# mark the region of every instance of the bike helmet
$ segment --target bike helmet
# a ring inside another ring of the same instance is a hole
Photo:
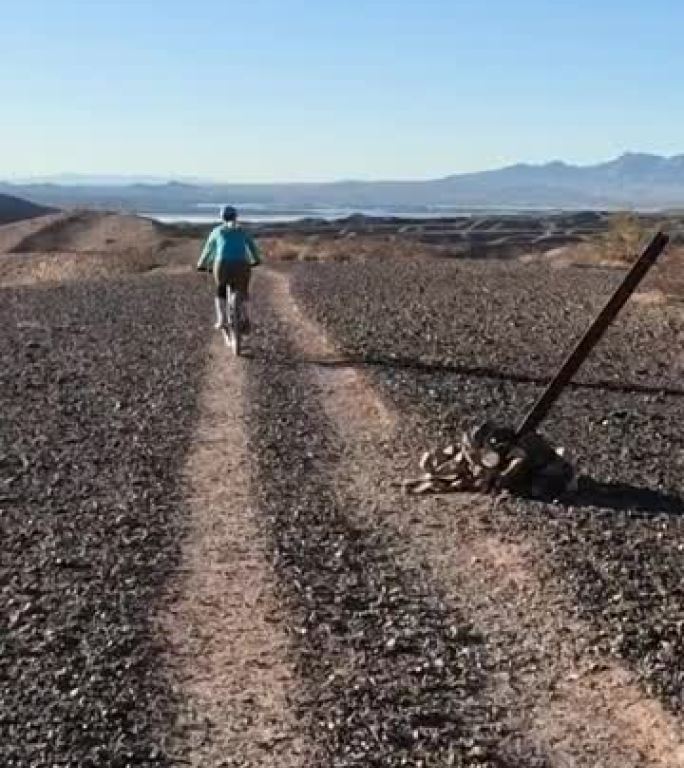
[[[221,212],[221,219],[227,223],[235,222],[237,218],[238,214],[237,210],[232,206],[227,205],[222,207]]]

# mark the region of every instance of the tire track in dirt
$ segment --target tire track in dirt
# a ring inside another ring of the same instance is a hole
[[[420,500],[402,498],[387,486],[389,480],[402,476],[415,459],[399,449],[416,425],[392,412],[377,396],[363,374],[340,363],[340,356],[319,328],[302,315],[289,294],[286,276],[276,275],[272,289],[273,302],[282,320],[296,327],[293,336],[304,359],[319,362],[315,376],[325,396],[325,408],[345,442],[344,459],[338,468],[337,478],[341,494],[357,498],[359,507],[370,524],[395,527],[406,540],[411,540],[414,553],[426,560],[444,585],[448,598],[462,614],[470,616],[497,650],[494,697],[511,713],[511,727],[532,736],[558,768],[592,768],[597,765],[618,768],[678,768],[684,765],[683,726],[635,683],[634,675],[615,662],[591,651],[591,629],[575,617],[572,604],[544,577],[539,565],[539,551],[532,541],[504,540],[496,530],[496,511],[489,502],[467,496]]]
[[[450,765],[495,768],[545,768],[550,764],[533,743],[505,726],[483,680],[483,640],[457,611],[447,607],[429,569],[401,554],[406,542],[398,540],[395,532],[357,514],[357,499],[344,493],[337,481],[343,448],[334,425],[324,414],[321,390],[315,375],[292,350],[290,335],[300,331],[282,311],[281,277],[269,271],[262,278],[273,314],[261,328],[250,371],[250,438],[254,457],[254,486],[261,513],[271,526],[277,571],[288,594],[298,639],[298,670],[307,691],[299,706],[307,717],[312,740],[322,751],[317,765],[353,766]]]
[[[192,450],[186,462],[182,477],[190,519],[183,544],[182,566],[158,620],[159,631],[165,642],[170,676],[177,686],[179,709],[168,750],[178,762],[199,768],[240,767],[302,768],[308,764],[306,745],[292,711],[291,700],[296,683],[288,656],[288,643],[266,544],[255,517],[248,478],[250,461],[245,442],[243,419],[243,364],[231,357],[218,336],[212,345],[199,406],[199,419]]]

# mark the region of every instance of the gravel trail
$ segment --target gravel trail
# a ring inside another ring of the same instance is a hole
[[[9,768],[163,766],[437,766],[492,768],[677,768],[684,763],[680,737],[684,704],[684,558],[681,317],[666,308],[642,307],[627,314],[556,409],[547,433],[573,451],[591,478],[580,495],[562,504],[530,500],[406,499],[389,482],[411,472],[422,448],[452,440],[464,426],[490,417],[514,423],[617,278],[616,272],[548,269],[518,265],[403,262],[381,265],[308,265],[295,271],[293,305],[286,274],[266,270],[256,278],[257,330],[245,359],[235,361],[208,331],[212,304],[205,284],[188,274],[0,289],[0,540],[0,763]],[[313,317],[330,335],[325,339],[304,315]]]
[[[519,500],[502,503],[489,522],[501,539],[534,540],[545,575],[570,598],[578,618],[592,626],[596,651],[623,661],[638,675],[644,690],[680,718],[684,709],[684,505],[682,501],[684,396],[681,386],[683,324],[675,310],[635,306],[623,316],[589,362],[578,382],[559,402],[544,430],[556,444],[568,447],[589,479],[582,493],[562,504]],[[336,339],[351,360],[367,368],[388,401],[406,420],[396,450],[416,460],[425,447],[454,441],[465,427],[489,418],[515,424],[536,397],[542,384],[620,278],[614,271],[576,269],[553,270],[534,265],[436,263],[415,265],[317,265],[299,269],[294,283],[297,299]]]
[[[298,671],[307,690],[299,708],[308,721],[312,740],[321,748],[317,765],[352,766],[448,765],[467,766],[546,766],[546,758],[521,736],[507,730],[496,704],[485,695],[484,643],[474,627],[442,600],[440,587],[427,568],[400,555],[409,545],[381,526],[370,526],[357,515],[357,499],[342,496],[334,475],[343,447],[332,423],[326,417],[317,382],[306,365],[298,365],[290,320],[266,306],[260,319],[260,328],[248,371],[250,444],[255,463],[253,470],[256,500],[271,529],[276,565],[295,617],[293,632],[298,641]]]
[[[183,705],[177,713],[169,746],[175,761],[199,768],[307,768],[309,751],[290,705],[298,687],[291,659],[286,616],[280,604],[268,541],[251,499],[249,454],[245,438],[244,411],[244,366],[231,357],[220,335],[209,331],[214,337],[200,394],[197,424],[181,475],[189,516],[178,523],[185,528],[180,566],[169,587],[159,620],[159,629],[167,644],[166,664],[178,686]]]
[[[401,475],[408,462],[416,460],[403,449],[417,425],[404,414],[396,412],[376,395],[366,374],[357,366],[346,364],[318,327],[301,315],[284,288],[278,292],[281,313],[298,325],[297,344],[302,359],[312,362],[327,412],[336,425],[345,448],[335,474],[347,497],[356,499],[357,513],[370,526],[390,527],[410,544],[410,559],[428,562],[443,588],[448,601],[475,626],[486,640],[489,694],[510,717],[510,730],[528,734],[553,765],[589,768],[599,764],[607,768],[684,766],[684,743],[679,722],[664,712],[659,703],[641,693],[631,674],[608,656],[592,651],[592,630],[579,620],[572,605],[538,567],[534,541],[501,537],[496,525],[497,511],[484,499],[467,495],[419,500],[400,495],[388,480]]]

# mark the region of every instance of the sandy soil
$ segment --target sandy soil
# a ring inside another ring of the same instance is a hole
[[[0,228],[0,286],[25,286],[119,277],[134,274],[190,271],[194,266],[200,246],[196,238],[179,235],[150,220],[125,215],[78,211],[51,215],[6,226]]]
[[[91,211],[69,211],[16,225],[16,241],[7,248],[6,244],[3,249],[15,252],[74,252],[113,251],[130,248],[155,247],[164,233],[163,227],[154,221],[135,216]]]
[[[191,452],[182,474],[192,516],[187,525],[182,569],[168,599],[165,613],[159,618],[161,630],[168,643],[168,663],[187,700],[187,710],[180,714],[173,753],[194,766],[305,766],[304,741],[288,703],[295,685],[287,651],[288,641],[282,629],[283,618],[265,544],[251,503],[248,474],[249,459],[242,427],[243,382],[240,366],[230,359],[219,337],[213,343],[200,402],[200,416]]]
[[[27,239],[63,220],[65,215],[62,213],[56,213],[45,216],[17,222],[0,226],[0,253],[9,253],[20,247],[22,242]]]

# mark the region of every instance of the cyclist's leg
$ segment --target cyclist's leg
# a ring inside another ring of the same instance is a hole
[[[249,265],[238,265],[234,270],[232,283],[233,289],[240,292],[243,327],[243,331],[246,335],[250,333],[251,329],[250,297],[250,292],[249,292],[251,276],[251,269]]]
[[[227,274],[226,265],[218,261],[214,264],[214,276],[217,288],[215,297],[216,319],[215,328],[220,329],[226,325],[226,310],[228,281],[229,275]]]

